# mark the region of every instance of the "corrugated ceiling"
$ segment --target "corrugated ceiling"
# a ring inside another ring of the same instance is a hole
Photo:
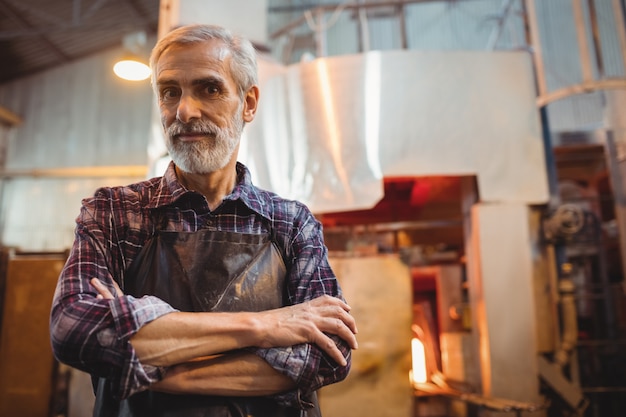
[[[0,84],[22,76],[63,64],[108,48],[121,45],[124,36],[139,31],[145,31],[148,36],[156,34],[158,24],[159,0],[0,0]]]

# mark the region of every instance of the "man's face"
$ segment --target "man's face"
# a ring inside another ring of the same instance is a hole
[[[164,52],[156,64],[156,87],[162,122],[165,132],[166,145],[171,157],[178,167],[186,172],[197,174],[205,174],[221,169],[235,158],[244,123],[243,103],[239,96],[237,86],[231,75],[229,64],[231,58],[230,53],[221,41],[216,40],[192,45],[183,46],[173,45]]]

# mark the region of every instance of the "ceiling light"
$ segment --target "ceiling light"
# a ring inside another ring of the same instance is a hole
[[[146,33],[142,31],[127,34],[123,39],[123,46],[127,54],[117,62],[113,68],[115,74],[119,77],[127,80],[136,81],[146,80],[151,75],[151,71],[145,60],[141,58],[146,42]]]
[[[114,73],[120,78],[132,81],[139,81],[147,79],[151,73],[150,67],[136,58],[132,58],[128,57],[121,60],[116,63],[113,68]]]

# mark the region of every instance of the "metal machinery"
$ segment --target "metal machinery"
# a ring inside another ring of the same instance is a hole
[[[441,96],[456,94],[459,103],[471,103],[474,96],[463,83],[439,77],[392,52],[377,54],[368,51],[367,18],[377,14],[370,9],[387,8],[380,15],[399,19],[402,47],[407,48],[405,11],[410,2],[341,5],[358,23],[362,59],[325,56],[330,39],[322,24],[325,15],[338,12],[334,7],[318,7],[274,34],[291,39],[285,54],[290,58],[306,36],[296,30],[304,22],[318,21],[310,51],[319,58],[288,70],[288,80],[300,80],[290,97],[302,93],[304,105],[293,112],[332,108],[336,119],[329,119],[324,111],[316,113],[305,128],[312,160],[318,161],[322,177],[331,169],[337,182],[319,180],[303,181],[310,196],[300,196],[320,212],[331,252],[335,252],[338,272],[351,287],[359,270],[361,289],[370,281],[374,287],[387,267],[372,265],[369,272],[350,265],[349,257],[369,263],[377,256],[383,266],[393,254],[405,263],[413,291],[412,337],[423,341],[427,381],[413,381],[416,399],[412,413],[425,416],[526,415],[605,417],[626,414],[626,375],[624,288],[624,143],[623,90],[626,78],[606,76],[601,31],[607,29],[599,19],[594,1],[570,2],[582,81],[550,91],[542,47],[542,30],[535,0],[501,2],[500,28],[514,4],[523,6],[527,40],[532,59],[536,111],[539,117],[545,155],[543,176],[548,188],[545,200],[520,197],[527,190],[513,179],[516,159],[528,157],[528,149],[490,148],[488,134],[464,117],[471,112],[456,101],[441,102]],[[571,95],[606,90],[606,126],[591,132],[553,136],[546,107]],[[378,159],[385,189],[368,209],[360,198],[359,187],[367,188],[379,176],[364,162]],[[439,116],[438,123],[462,125],[463,134],[408,119],[404,106],[413,106],[415,118],[430,116],[428,105],[457,117]],[[615,35],[623,64],[626,69],[626,37],[623,1],[612,1]],[[454,65],[465,65],[466,78],[479,85],[482,79],[469,63],[447,55],[439,71],[455,74]],[[507,111],[490,107],[492,95],[475,114],[485,112],[497,131]],[[372,361],[368,349],[366,362],[357,362],[357,374],[367,376],[386,360]],[[367,138],[353,149],[360,158],[335,153],[355,136]],[[507,168],[496,169],[491,158],[475,158],[472,146],[511,165]],[[356,105],[369,122],[375,113],[374,126],[348,122]],[[489,183],[503,185],[519,195],[492,195]],[[338,408],[341,387],[329,388],[327,398]],[[371,129],[381,132],[374,142],[380,154],[369,154]],[[435,92],[417,86],[424,77],[440,89]],[[375,407],[370,397],[354,399],[355,387],[348,386],[353,400]],[[436,68],[440,57],[422,55],[416,62],[427,61]],[[509,257],[511,251],[529,259],[530,266]],[[367,77],[380,77],[381,85],[372,89]],[[384,94],[389,92],[412,99],[394,101]],[[325,138],[332,135],[337,143],[323,150]],[[358,77],[363,77],[366,93],[362,102]],[[342,177],[336,160],[342,161],[349,174]],[[524,202],[527,209],[509,206],[506,202]],[[531,346],[535,353],[532,359],[520,344]],[[392,401],[381,387],[380,401]],[[530,280],[532,289],[528,290],[518,280]],[[526,223],[528,230],[515,229],[517,222]],[[341,203],[356,205],[355,209],[341,209]],[[530,181],[536,190],[541,188],[542,181]],[[368,104],[381,102],[372,114]],[[495,43],[501,33],[496,29],[491,36]],[[502,131],[500,140],[506,140],[512,133]],[[533,305],[528,311],[520,307],[525,301]],[[509,237],[518,234],[519,240],[513,245]],[[349,287],[348,292],[358,297],[358,292]],[[401,149],[402,155],[386,148]],[[344,101],[344,94],[356,96]],[[525,239],[529,248],[518,243]]]

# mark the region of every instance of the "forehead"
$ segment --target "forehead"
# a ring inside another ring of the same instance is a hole
[[[190,44],[174,44],[169,47],[162,53],[157,62],[155,72],[157,84],[164,81],[172,81],[183,82],[188,79],[195,79],[208,76],[217,76],[232,81],[232,77],[229,66],[231,57],[231,53],[227,46],[221,40],[211,40]]]

